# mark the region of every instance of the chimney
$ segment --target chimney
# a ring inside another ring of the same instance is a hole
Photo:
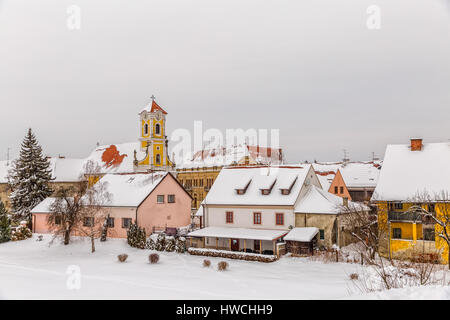
[[[411,146],[411,151],[421,151],[423,146],[422,139],[420,138],[411,138],[410,141],[411,143],[410,148]]]

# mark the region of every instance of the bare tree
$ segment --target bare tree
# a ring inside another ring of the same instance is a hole
[[[100,180],[92,187],[88,189],[82,198],[82,205],[79,216],[82,221],[83,225],[79,227],[80,234],[87,236],[91,239],[91,253],[95,252],[95,239],[101,237],[104,225],[104,224],[108,216],[109,216],[107,206],[110,202],[111,196],[107,190],[107,184]]]
[[[101,235],[102,228],[106,219],[108,213],[106,208],[110,200],[110,195],[107,191],[107,184],[97,180],[100,178],[100,167],[90,160],[84,167],[84,172],[77,183],[73,186],[68,188],[61,188],[57,191],[55,200],[50,206],[50,213],[47,221],[50,228],[54,235],[53,239],[59,236],[63,236],[65,245],[70,244],[70,237],[73,233],[90,237],[91,241],[91,251],[95,253],[95,247],[94,240]]]
[[[50,230],[53,234],[53,240],[59,236],[63,237],[64,245],[68,245],[70,242],[70,236],[75,230],[80,220],[80,213],[82,205],[81,203],[81,199],[87,188],[85,181],[79,181],[74,186],[67,188],[68,187],[63,187],[56,191],[55,200],[49,207],[50,214],[48,216],[47,220]]]
[[[450,271],[450,193],[447,191],[441,191],[440,193],[433,196],[426,192],[419,193],[409,201],[417,203],[409,208],[408,213],[415,214],[417,219],[422,221],[422,223],[429,223],[434,224],[434,235],[437,236],[446,247],[448,255],[448,266]]]
[[[377,215],[366,206],[362,205],[354,205],[350,206],[341,206],[341,218],[345,231],[351,235],[351,236],[360,247],[359,253],[363,259],[372,264],[375,263],[376,256],[379,252],[380,246],[380,241],[386,234],[385,228],[379,228],[378,219]]]

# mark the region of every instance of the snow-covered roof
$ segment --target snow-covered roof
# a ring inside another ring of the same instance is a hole
[[[188,234],[188,236],[197,237],[206,237],[227,238],[242,239],[265,240],[275,240],[285,235],[289,231],[279,230],[257,229],[244,228],[226,227],[208,227],[196,230]]]
[[[167,172],[156,172],[158,173],[140,174],[107,174],[99,181],[106,184],[106,190],[111,196],[111,200],[107,206],[112,207],[138,207],[154,189],[168,174]]]
[[[377,186],[371,199],[381,201],[408,201],[420,194],[426,194],[435,200],[439,200],[442,192],[450,192],[450,142],[444,142],[442,143],[424,143],[421,151],[411,151],[409,144],[395,145],[388,145],[386,149],[384,161]]]
[[[52,204],[56,201],[56,198],[52,197],[48,197],[42,201],[37,205],[29,212],[34,213],[50,213],[50,208]]]
[[[311,164],[318,175],[322,185],[325,190],[328,190],[331,182],[328,184],[329,180],[328,178],[332,176],[339,170],[343,178],[345,183],[348,188],[374,188],[376,187],[380,171],[383,161],[377,160],[373,161],[347,162],[320,162]],[[323,178],[328,175],[327,179]]]
[[[330,193],[324,190],[313,185],[307,187],[305,195],[299,200],[294,209],[294,212],[299,213],[331,214],[337,214],[343,211],[344,199],[340,197]],[[366,210],[370,210],[365,206],[348,200],[348,206],[351,208],[365,208]]]
[[[302,167],[298,166],[245,167],[235,167],[223,168],[216,179],[205,199],[207,205],[215,204],[226,205],[289,205],[293,206],[298,197],[309,171],[311,165],[307,165]],[[293,185],[290,193],[286,195],[282,194],[280,189],[284,188],[291,183],[296,177],[297,179]],[[273,180],[275,182],[269,195],[262,195],[261,189],[265,189]],[[243,181],[251,181],[243,194],[238,194],[236,189],[242,189]]]
[[[293,241],[306,242],[310,242],[316,235],[319,231],[319,229],[315,227],[296,227],[298,228],[293,228],[284,238],[285,241]]]
[[[181,163],[177,163],[177,169],[182,169],[197,168],[219,166],[229,166],[235,164],[243,164],[245,159],[249,159],[249,164],[257,165],[258,164],[281,164],[282,154],[282,149],[278,148],[274,148],[255,146],[244,144],[241,144],[228,147],[222,147],[205,150],[202,150],[187,154]]]
[[[334,178],[336,174],[333,172],[316,172],[316,174],[318,178],[323,190],[328,191]]]
[[[196,213],[195,212],[195,216],[200,217],[202,217],[204,214],[203,206],[200,206]]]
[[[55,179],[54,182],[74,182],[79,181],[83,174],[83,169],[84,159],[77,159],[55,158],[50,158],[50,167],[52,171],[52,177]]]
[[[10,168],[11,161],[6,161],[0,161],[0,183],[7,183],[7,176],[8,172],[11,167]]]
[[[167,114],[167,112],[163,109],[153,100],[152,101],[144,107],[140,112],[141,113],[145,111],[148,112],[156,112],[158,110],[162,112],[163,114]]]
[[[74,159],[66,158],[54,157],[49,159],[50,161],[50,169],[52,172],[52,178],[55,179],[51,182],[74,182],[79,181],[83,173],[83,169],[84,159]],[[0,161],[0,183],[7,183],[7,176],[8,170],[12,169],[12,161]]]
[[[140,142],[131,142],[129,143],[117,144],[100,146],[95,149],[85,161],[85,162],[92,161],[100,166],[102,174],[113,173],[134,173],[134,152],[136,149],[137,155],[137,160],[143,160],[146,154],[140,151]]]

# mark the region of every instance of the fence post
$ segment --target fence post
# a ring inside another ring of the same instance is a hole
[[[336,262],[339,262],[338,251],[339,250],[334,251],[336,252]]]

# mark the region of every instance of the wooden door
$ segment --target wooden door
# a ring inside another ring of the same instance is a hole
[[[234,251],[239,251],[239,239],[232,239],[231,242],[231,250]]]

